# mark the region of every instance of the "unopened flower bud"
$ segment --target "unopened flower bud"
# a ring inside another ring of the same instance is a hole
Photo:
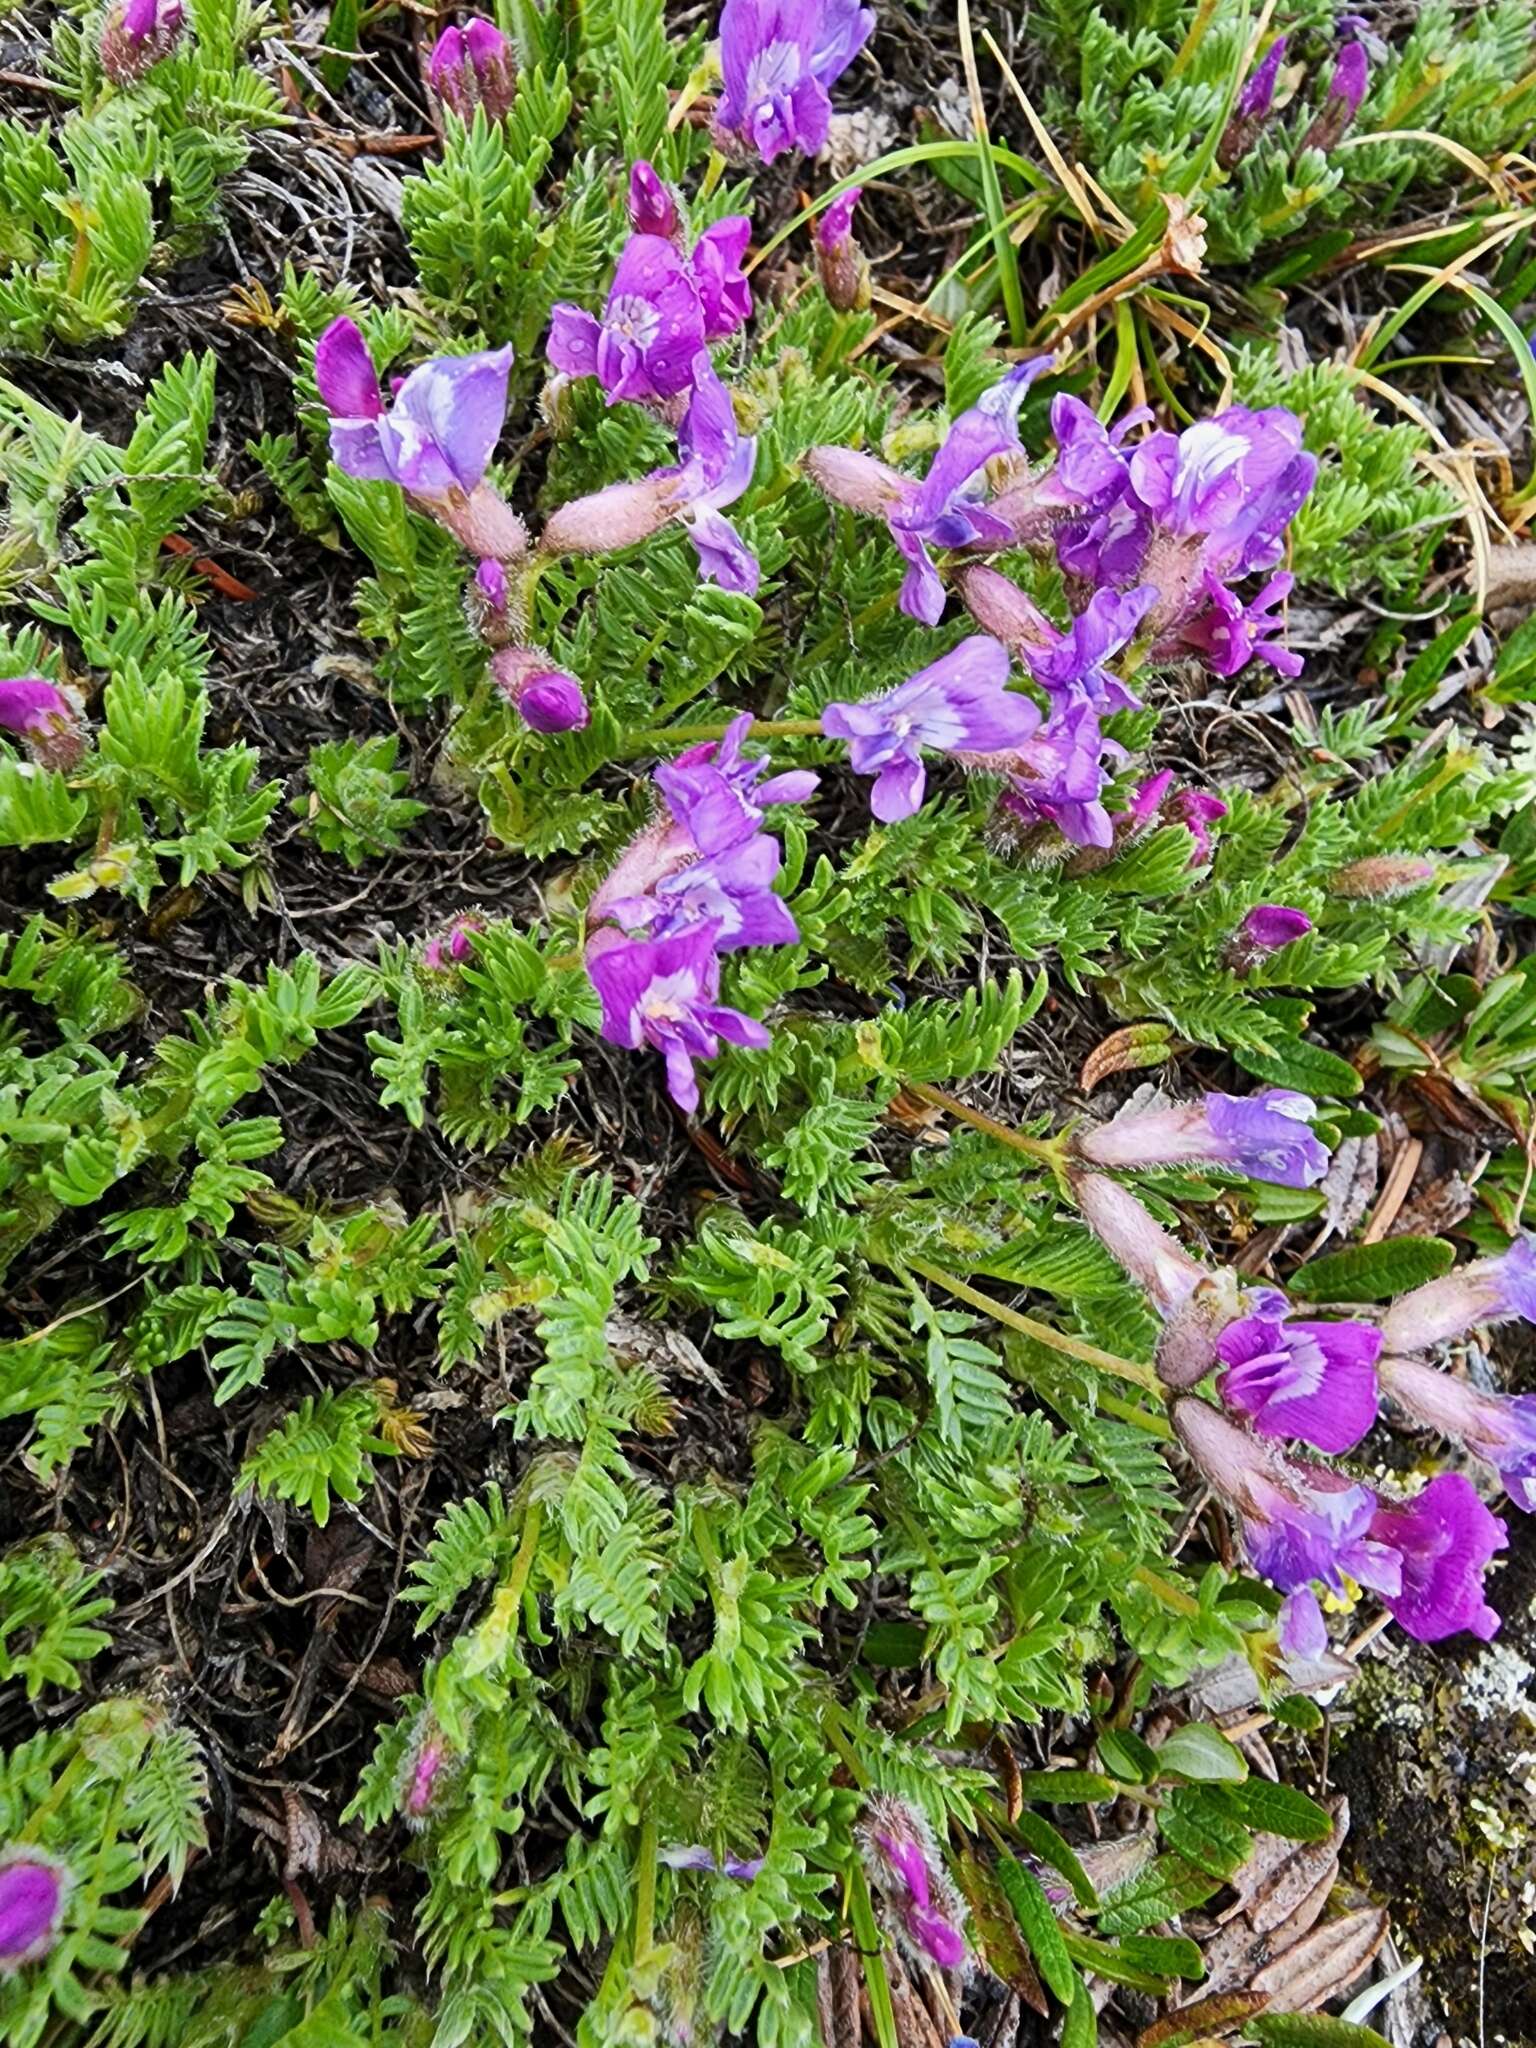
[[[679,210],[672,191],[648,161],[641,160],[632,165],[628,191],[628,210],[631,223],[636,232],[669,240],[677,239],[681,225]]]
[[[1163,1326],[1157,1347],[1156,1368],[1162,1382],[1179,1389],[1195,1385],[1217,1361],[1217,1337],[1239,1312],[1239,1291],[1236,1276],[1227,1270],[1212,1270],[1193,1258],[1153,1217],[1130,1191],[1102,1174],[1073,1172],[1071,1189],[1085,1223],[1132,1279],[1140,1285]]]
[[[1364,43],[1351,39],[1343,43],[1335,62],[1324,105],[1302,139],[1302,151],[1315,149],[1326,153],[1334,149],[1350,127],[1364,98],[1369,82],[1369,58]]]
[[[851,230],[852,215],[863,190],[858,186],[841,195],[825,210],[816,228],[815,243],[818,267],[824,291],[831,305],[839,312],[862,312],[868,308],[871,298],[870,266]]]
[[[983,629],[1013,648],[1046,647],[1059,637],[1043,613],[1019,587],[997,569],[975,563],[962,569],[957,579],[960,594],[973,617]]]
[[[569,501],[557,509],[546,522],[540,545],[547,556],[598,554],[620,551],[647,539],[663,529],[674,516],[680,503],[676,479],[653,478],[629,483],[620,483]]]
[[[65,773],[76,766],[84,753],[85,739],[75,708],[63,691],[42,677],[0,678],[0,729],[22,737],[39,766]]]
[[[1262,61],[1248,77],[1237,96],[1231,117],[1219,145],[1218,160],[1223,169],[1231,169],[1252,147],[1270,117],[1279,69],[1287,45],[1288,35],[1282,34],[1274,39]]]
[[[501,120],[511,108],[516,90],[516,64],[510,45],[494,23],[476,15],[463,30],[453,25],[442,32],[428,61],[428,83],[441,106],[451,110],[468,123],[477,107],[483,107],[489,121]]]
[[[428,1711],[423,1710],[417,1721],[399,1780],[399,1807],[402,1817],[414,1828],[424,1828],[440,1799],[457,1760],[450,1744]]]
[[[486,920],[482,914],[470,911],[461,913],[453,919],[447,929],[429,939],[423,947],[422,960],[424,966],[434,972],[449,972],[474,956],[474,936],[485,929]]]
[[[99,52],[104,72],[115,85],[128,85],[143,77],[151,67],[172,52],[184,31],[184,0],[113,0],[103,26]]]
[[[540,651],[524,647],[503,647],[492,659],[492,674],[499,688],[532,731],[549,734],[581,729],[589,723],[589,713],[581,683],[568,673],[555,669]]]
[[[1335,871],[1326,883],[1331,894],[1351,900],[1389,901],[1413,891],[1434,880],[1438,870],[1435,862],[1419,857],[1382,855],[1369,856]]]
[[[1240,974],[1249,972],[1271,954],[1314,930],[1313,920],[1301,911],[1283,905],[1257,905],[1248,912],[1227,942],[1222,960],[1231,972]]]
[[[0,1979],[47,1954],[58,1938],[70,1887],[69,1873],[60,1861],[36,1847],[17,1845],[0,1851]]]
[[[882,517],[904,502],[912,488],[909,479],[868,453],[834,445],[810,447],[801,459],[804,472],[825,496],[859,514]]]

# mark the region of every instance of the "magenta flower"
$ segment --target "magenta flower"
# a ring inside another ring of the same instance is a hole
[[[1250,119],[1268,115],[1271,109],[1280,65],[1283,60],[1288,38],[1285,33],[1274,38],[1262,60],[1245,81],[1236,99],[1233,113],[1240,118]]]
[[[505,646],[498,650],[491,661],[492,676],[499,689],[530,729],[547,735],[586,728],[590,717],[582,685],[576,677],[556,668],[541,651],[525,647]]]
[[[681,219],[675,195],[648,161],[642,160],[632,165],[628,190],[628,214],[635,233],[669,240],[677,239],[681,231]]]
[[[1499,1630],[1499,1616],[1484,1600],[1483,1578],[1495,1552],[1507,1546],[1507,1525],[1487,1509],[1463,1474],[1441,1474],[1406,1506],[1378,1508],[1369,1527],[1371,1542],[1389,1547],[1400,1562],[1400,1587],[1382,1587],[1384,1603],[1407,1633],[1422,1642],[1435,1642],[1465,1630],[1487,1641]]]
[[[671,1869],[710,1872],[747,1883],[758,1875],[767,1860],[765,1856],[743,1859],[728,1855],[718,1860],[710,1849],[703,1845],[680,1845],[661,1848],[658,1860]]]
[[[515,559],[527,548],[523,524],[483,479],[505,418],[512,348],[427,361],[399,382],[387,410],[364,338],[354,322],[343,316],[327,327],[316,346],[315,371],[320,394],[331,416],[331,452],[340,469],[357,479],[393,481],[476,554],[501,560]]]
[[[632,234],[619,257],[601,321],[583,309],[565,302],[554,305],[547,353],[557,368],[571,376],[598,376],[610,404],[627,399],[664,408],[692,388],[696,364],[707,342],[728,337],[751,315],[751,289],[739,265],[752,232],[746,216],[729,216],[706,230],[689,256],[671,239],[648,233]]]
[[[1282,643],[1285,619],[1275,616],[1275,607],[1286,600],[1295,578],[1287,571],[1276,572],[1246,604],[1209,570],[1201,573],[1207,604],[1154,646],[1155,653],[1168,658],[1192,648],[1200,653],[1208,669],[1220,676],[1235,675],[1257,658],[1289,680],[1302,674],[1303,658]]]
[[[510,44],[491,20],[475,15],[464,28],[448,26],[439,37],[428,60],[428,83],[439,104],[467,123],[472,120],[476,107],[483,107],[488,121],[501,120],[510,110],[516,93],[516,63]]]
[[[1536,1395],[1511,1396],[1480,1392],[1463,1379],[1416,1359],[1389,1356],[1380,1365],[1381,1386],[1412,1420],[1456,1442],[1494,1468],[1512,1502],[1526,1512],[1536,1513]]]
[[[1262,904],[1248,911],[1228,941],[1223,954],[1223,963],[1234,973],[1247,973],[1271,955],[1314,930],[1313,920],[1303,912],[1286,906]]]
[[[1088,581],[1134,582],[1146,547],[1147,516],[1137,508],[1115,517],[1124,502],[1129,479],[1129,458],[1123,444],[1129,432],[1152,416],[1146,408],[1135,409],[1107,428],[1080,398],[1060,393],[1051,402],[1050,420],[1057,451],[1052,465],[1004,490],[991,507],[1017,542],[1038,541],[1055,531],[1063,569]]]
[[[692,1062],[718,1056],[721,1038],[744,1047],[762,1048],[770,1042],[769,1032],[753,1018],[718,1003],[720,968],[712,928],[705,924],[661,940],[626,941],[613,931],[596,934],[588,947],[587,968],[602,1005],[601,1034],[607,1041],[635,1051],[647,1045],[664,1056],[669,1094],[689,1114],[698,1107],[699,1090]]]
[[[0,730],[12,733],[23,739],[41,766],[64,772],[76,766],[84,753],[85,739],[76,710],[63,690],[43,677],[0,677]]]
[[[422,959],[424,967],[436,972],[445,972],[462,965],[474,956],[474,939],[486,926],[485,917],[477,912],[464,912],[455,917],[445,931],[431,937],[423,947]]]
[[[1292,1090],[1269,1088],[1245,1098],[1209,1091],[1199,1101],[1173,1108],[1126,1113],[1075,1138],[1077,1154],[1091,1165],[1118,1168],[1145,1167],[1193,1163],[1217,1164],[1278,1185],[1301,1188],[1315,1185],[1327,1170],[1329,1154],[1309,1127],[1318,1108],[1311,1098]]]
[[[872,33],[876,14],[853,0],[727,0],[720,19],[720,61],[724,88],[716,111],[716,127],[722,136],[769,162],[788,149],[815,155],[826,141],[831,113],[830,90]]]
[[[183,0],[112,0],[101,31],[100,56],[104,72],[115,85],[126,86],[143,77],[150,68],[172,52],[182,36],[185,18]]]
[[[815,792],[820,778],[811,771],[792,771],[770,776],[767,755],[746,756],[742,750],[754,721],[744,712],[730,724],[722,740],[701,742],[653,772],[672,813],[701,850],[717,853],[737,844],[761,825],[766,809],[777,804],[805,802]]]
[[[1070,1186],[1084,1221],[1124,1270],[1144,1290],[1162,1326],[1155,1363],[1161,1381],[1178,1389],[1195,1385],[1216,1362],[1216,1339],[1238,1311],[1238,1285],[1229,1271],[1213,1271],[1191,1257],[1177,1240],[1164,1230],[1130,1191],[1100,1173],[1072,1173]]]
[[[1101,796],[1110,779],[1105,760],[1123,756],[1124,750],[1103,737],[1097,712],[1088,701],[1069,699],[1053,707],[1047,721],[1035,734],[1008,751],[990,756],[966,755],[961,764],[974,770],[1007,775],[1009,784],[997,803],[1000,816],[1013,827],[1027,829],[1044,822],[1052,826],[1072,845],[1108,850],[1114,843],[1114,827]]]
[[[869,1798],[859,1840],[872,1884],[894,1915],[899,1928],[914,1953],[946,1970],[960,1967],[968,1954],[963,1929],[964,1908],[944,1868],[927,1822],[917,1809],[889,1795],[875,1794]]]
[[[484,558],[477,566],[466,603],[471,623],[485,642],[494,649],[505,647],[515,637],[511,609],[511,590],[503,565],[493,558]]]
[[[926,778],[923,749],[981,754],[1019,746],[1039,725],[1039,711],[1029,699],[1007,689],[1010,664],[1007,650],[998,642],[978,634],[891,691],[856,704],[832,703],[823,708],[821,729],[827,736],[850,741],[850,764],[855,773],[876,777],[870,808],[886,824],[915,814],[922,801]]]
[[[1013,537],[1012,527],[985,502],[987,464],[1020,448],[1017,414],[1032,381],[1053,365],[1051,356],[1039,356],[1015,368],[953,421],[921,484],[866,455],[839,448],[813,447],[803,459],[807,472],[826,495],[856,511],[881,515],[908,566],[900,597],[901,610],[927,624],[936,625],[943,612],[946,593],[928,550],[1007,545]]]
[[[65,1865],[47,1853],[31,1846],[16,1845],[0,1851],[0,1979],[48,1953],[58,1938],[71,1884]]]
[[[426,1825],[453,1773],[457,1759],[446,1738],[428,1713],[423,1712],[418,1721],[399,1782],[399,1809],[402,1816],[413,1829],[420,1829]]]
[[[1407,1293],[1391,1306],[1382,1322],[1385,1345],[1390,1352],[1413,1353],[1458,1336],[1475,1326],[1515,1318],[1536,1323],[1536,1235],[1522,1234],[1500,1255],[1468,1263]]]
[[[1302,1440],[1331,1455],[1352,1449],[1366,1434],[1376,1418],[1378,1401],[1374,1366],[1383,1345],[1379,1330],[1359,1322],[1292,1321],[1285,1296],[1273,1289],[1260,1289],[1250,1298],[1249,1312],[1226,1326],[1216,1339],[1216,1353],[1225,1366],[1217,1385],[1225,1406],[1244,1416],[1263,1435]]]
[[[756,454],[756,438],[740,435],[730,394],[715,372],[706,351],[701,351],[694,367],[694,388],[678,435],[682,464],[676,469],[655,472],[658,479],[676,479],[677,514],[695,549],[701,578],[737,594],[755,595],[760,579],[759,566],[732,523],[723,516],[723,508],[735,502],[751,484]]]
[[[1189,866],[1198,867],[1209,863],[1214,851],[1210,827],[1227,815],[1228,807],[1224,801],[1208,793],[1192,789],[1174,792],[1166,805],[1172,822],[1183,823],[1191,834],[1193,848]]]
[[[1334,149],[1352,124],[1367,91],[1370,71],[1369,56],[1364,43],[1351,37],[1342,44],[1333,68],[1324,105],[1303,137],[1301,146],[1303,151],[1315,149],[1326,153]]]

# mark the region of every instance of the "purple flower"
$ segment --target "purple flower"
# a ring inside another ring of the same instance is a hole
[[[511,108],[516,92],[516,65],[511,46],[493,22],[475,15],[465,27],[448,26],[439,37],[428,60],[428,83],[439,104],[469,123],[477,107],[483,107],[489,121],[501,120]]]
[[[1199,543],[1198,562],[1220,574],[1237,576],[1274,566],[1283,551],[1282,532],[1310,490],[1318,469],[1317,458],[1301,450],[1302,424],[1295,414],[1279,406],[1256,412],[1237,405],[1176,435],[1162,430],[1146,437],[1131,454],[1129,466],[1130,490],[1164,535]],[[1149,560],[1145,571],[1151,580],[1161,581]],[[1174,594],[1165,587],[1165,603]]]
[[[725,136],[770,162],[789,148],[815,155],[826,141],[831,111],[829,90],[858,53],[874,27],[875,13],[851,0],[727,0],[720,19],[720,58],[724,89],[717,108],[716,127]]]
[[[1381,1332],[1364,1323],[1293,1321],[1284,1294],[1266,1288],[1253,1295],[1248,1314],[1224,1327],[1215,1344],[1224,1368],[1217,1385],[1223,1401],[1266,1436],[1300,1439],[1333,1455],[1352,1449],[1367,1434],[1378,1412],[1374,1366],[1382,1345]]]
[[[173,51],[184,29],[184,0],[115,0],[105,17],[100,40],[100,58],[107,77],[121,87],[136,82],[155,64]]]
[[[0,729],[23,737],[40,766],[64,772],[77,765],[84,751],[85,740],[75,708],[63,691],[43,677],[0,678]]]
[[[364,339],[356,324],[343,316],[328,326],[316,346],[315,369],[320,395],[331,416],[331,452],[340,469],[357,479],[393,481],[476,554],[501,560],[516,559],[527,546],[521,522],[483,480],[505,417],[512,348],[427,361],[399,382],[387,411]]]
[[[1460,1444],[1494,1468],[1512,1502],[1526,1512],[1536,1513],[1536,1395],[1510,1396],[1481,1392],[1464,1380],[1414,1358],[1387,1357],[1380,1366],[1381,1386],[1411,1419]]]
[[[0,1978],[47,1954],[58,1938],[69,1890],[70,1879],[64,1865],[44,1851],[28,1846],[16,1845],[0,1851]]]
[[[1381,1324],[1388,1351],[1414,1353],[1459,1335],[1477,1325],[1515,1318],[1536,1323],[1536,1235],[1522,1234],[1500,1255],[1472,1262],[1409,1292],[1391,1306]]]
[[[1260,1180],[1297,1188],[1313,1186],[1327,1171],[1329,1154],[1308,1126],[1317,1109],[1313,1100],[1295,1091],[1271,1087],[1246,1098],[1210,1091],[1197,1102],[1169,1109],[1126,1113],[1077,1137],[1077,1154],[1092,1165],[1120,1168],[1203,1162],[1224,1165]]]
[[[929,553],[930,547],[1005,546],[1013,537],[1011,525],[984,502],[987,464],[1019,448],[1018,412],[1031,382],[1053,365],[1051,356],[1040,356],[1016,367],[954,421],[920,484],[866,455],[839,448],[812,448],[803,459],[807,472],[826,495],[856,511],[883,516],[908,566],[900,597],[901,609],[926,624],[936,624],[944,608],[944,587]]]
[[[703,307],[688,260],[669,240],[651,234],[633,234],[620,255],[601,322],[583,309],[564,303],[554,305],[547,353],[556,367],[572,376],[598,376],[610,404],[625,398],[643,403],[669,400],[691,387],[694,364],[705,342]]]
[[[675,1870],[707,1871],[745,1882],[752,1880],[763,1868],[766,1858],[762,1856],[744,1859],[727,1855],[718,1862],[712,1851],[704,1845],[679,1845],[660,1849],[658,1861]]]
[[[1067,700],[1054,706],[1046,723],[1032,736],[1008,751],[991,757],[965,756],[961,765],[984,772],[1006,774],[1010,784],[999,799],[999,814],[1013,826],[1027,829],[1042,821],[1050,824],[1075,846],[1108,849],[1114,842],[1113,824],[1100,798],[1110,778],[1104,762],[1108,756],[1123,756],[1123,749],[1103,738],[1096,709],[1088,702]]]
[[[1370,67],[1369,55],[1365,43],[1352,37],[1343,43],[1336,58],[1323,107],[1303,137],[1301,146],[1303,151],[1316,149],[1326,153],[1336,147],[1354,120],[1368,88]]]
[[[1164,770],[1142,782],[1134,792],[1126,811],[1115,815],[1116,832],[1127,839],[1137,837],[1161,823],[1182,823],[1192,836],[1193,844],[1189,867],[1203,867],[1213,856],[1213,841],[1210,827],[1228,814],[1225,802],[1207,793],[1191,789],[1175,790],[1173,771]]]
[[[703,312],[705,341],[722,341],[738,331],[752,315],[751,287],[741,264],[751,237],[751,223],[747,216],[727,216],[706,229],[695,244],[689,262]]]
[[[856,704],[828,703],[821,715],[825,735],[850,741],[850,763],[855,773],[876,777],[870,808],[886,824],[915,814],[922,801],[926,777],[922,749],[984,753],[1020,746],[1040,723],[1038,710],[1028,698],[1008,691],[1009,657],[1001,643],[978,634],[891,691]]]
[[[1206,792],[1190,789],[1174,793],[1168,807],[1174,819],[1187,827],[1193,841],[1193,849],[1189,866],[1194,867],[1203,866],[1212,858],[1213,848],[1211,826],[1227,815],[1228,807],[1224,801]]]
[[[1399,1559],[1401,1587],[1381,1587],[1385,1604],[1408,1634],[1420,1641],[1433,1642],[1466,1630],[1487,1641],[1499,1630],[1499,1617],[1483,1598],[1483,1578],[1494,1553],[1507,1545],[1507,1525],[1484,1506],[1468,1480],[1461,1474],[1441,1474],[1405,1507],[1378,1507],[1368,1530],[1373,1543],[1387,1546]]]
[[[1216,1361],[1216,1338],[1235,1314],[1238,1303],[1237,1281],[1231,1272],[1210,1270],[1191,1257],[1129,1191],[1101,1174],[1074,1172],[1069,1180],[1084,1222],[1145,1294],[1162,1325],[1155,1365],[1164,1384],[1183,1389],[1197,1383]]]
[[[1287,34],[1279,34],[1271,43],[1263,59],[1246,80],[1237,97],[1234,107],[1234,116],[1249,120],[1266,117],[1271,109],[1280,65],[1283,59],[1288,39]]]
[[[864,188],[855,186],[839,196],[823,211],[815,232],[815,253],[822,286],[831,305],[839,312],[865,311],[870,303],[871,289],[869,265],[852,232],[852,215]]]
[[[590,716],[581,683],[577,678],[554,667],[540,650],[507,645],[496,652],[491,663],[492,676],[499,689],[531,730],[547,735],[586,728]]]
[[[859,1840],[871,1881],[896,1918],[899,1929],[914,1952],[924,1960],[945,1969],[959,1968],[968,1953],[962,1928],[964,1908],[945,1871],[928,1825],[917,1809],[891,1796],[876,1793],[869,1798]]]
[[[628,932],[644,931],[657,940],[702,926],[712,931],[715,950],[721,954],[746,947],[791,944],[800,936],[793,917],[772,886],[782,864],[782,849],[775,838],[760,832],[738,845],[660,877],[647,892],[631,897],[605,897],[605,915]]]
[[[1271,955],[1314,930],[1313,920],[1303,912],[1287,906],[1264,904],[1254,907],[1246,914],[1228,941],[1223,953],[1223,964],[1234,973],[1247,973]]]
[[[701,742],[654,771],[654,779],[666,799],[671,813],[704,852],[719,852],[738,844],[761,825],[765,810],[775,804],[805,802],[817,789],[819,778],[811,771],[792,771],[768,777],[770,762],[766,755],[745,756],[742,749],[753,722],[749,712],[733,720],[722,740]]]
[[[1135,638],[1138,627],[1157,600],[1157,589],[1149,584],[1124,593],[1098,589],[1064,634],[1050,627],[1048,643],[1039,651],[1029,650],[1026,659],[1033,679],[1048,691],[1071,703],[1084,702],[1100,714],[1135,707],[1141,702],[1120,679],[1107,671],[1103,664]]]
[[[751,484],[756,454],[756,438],[740,435],[730,394],[715,372],[705,350],[694,364],[694,387],[679,433],[680,468],[656,472],[658,478],[676,477],[678,501],[677,515],[687,530],[697,555],[700,577],[736,594],[755,595],[760,579],[759,566],[732,523],[723,516],[723,508],[735,502]]]
[[[628,212],[633,229],[639,234],[671,240],[680,234],[681,220],[675,195],[648,161],[640,160],[631,167],[628,191]]]
[[[1237,674],[1252,660],[1258,658],[1288,680],[1300,675],[1305,665],[1301,656],[1282,644],[1285,620],[1274,615],[1275,607],[1286,600],[1295,582],[1289,571],[1276,572],[1246,604],[1208,569],[1201,574],[1207,606],[1181,622],[1175,633],[1159,643],[1154,652],[1168,657],[1194,647],[1210,670],[1221,677]]]
[[[771,1042],[769,1032],[757,1021],[718,1002],[720,969],[711,926],[697,926],[667,939],[627,941],[611,930],[595,935],[588,947],[587,968],[602,1005],[601,1035],[608,1041],[635,1051],[646,1045],[664,1054],[669,1092],[680,1108],[691,1114],[700,1099],[693,1061],[717,1057],[721,1038],[742,1046],[760,1048]]]
[[[422,960],[425,967],[433,972],[445,972],[462,965],[474,956],[474,936],[485,929],[486,920],[479,912],[463,912],[454,918],[445,931],[430,938],[423,948]]]

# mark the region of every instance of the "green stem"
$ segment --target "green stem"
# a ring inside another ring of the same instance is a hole
[[[1169,81],[1178,77],[1186,70],[1207,30],[1219,4],[1219,0],[1200,0],[1200,4],[1183,43],[1167,75]]]
[[[1198,1601],[1170,1583],[1149,1567],[1141,1565],[1133,1569],[1131,1577],[1168,1610],[1185,1618],[1197,1618],[1202,1611]]]
[[[648,1813],[642,1825],[636,1872],[636,1898],[632,1961],[637,1966],[645,1962],[652,1951],[655,1909],[657,1861],[657,1829],[654,1817]]]
[[[986,1135],[1045,1164],[1057,1167],[1062,1159],[1059,1141],[1034,1139],[968,1106],[946,1092],[926,1084],[904,1080],[903,1091],[969,1124]]]
[[[900,1263],[1001,1323],[1033,1339],[1044,1346],[1135,1385],[1163,1400],[1167,1396],[1152,1368],[1111,1354],[999,1303],[965,1281],[917,1257],[906,1256]]]
[[[721,740],[730,728],[728,723],[710,723],[663,728],[632,734],[619,748],[616,758],[629,758],[673,745],[686,746],[700,742]],[[749,729],[748,737],[758,739],[819,736],[822,730],[819,719],[797,720],[757,720]]]

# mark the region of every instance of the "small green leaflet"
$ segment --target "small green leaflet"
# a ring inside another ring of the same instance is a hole
[[[1315,1259],[1291,1277],[1292,1293],[1320,1303],[1363,1303],[1387,1299],[1446,1273],[1455,1260],[1454,1246],[1441,1238],[1403,1237],[1367,1246],[1354,1247]]]
[[[1038,1879],[1025,1865],[1006,1855],[999,1859],[996,1874],[1046,1985],[1064,2005],[1072,2002],[1077,1980],[1056,1915]]]

